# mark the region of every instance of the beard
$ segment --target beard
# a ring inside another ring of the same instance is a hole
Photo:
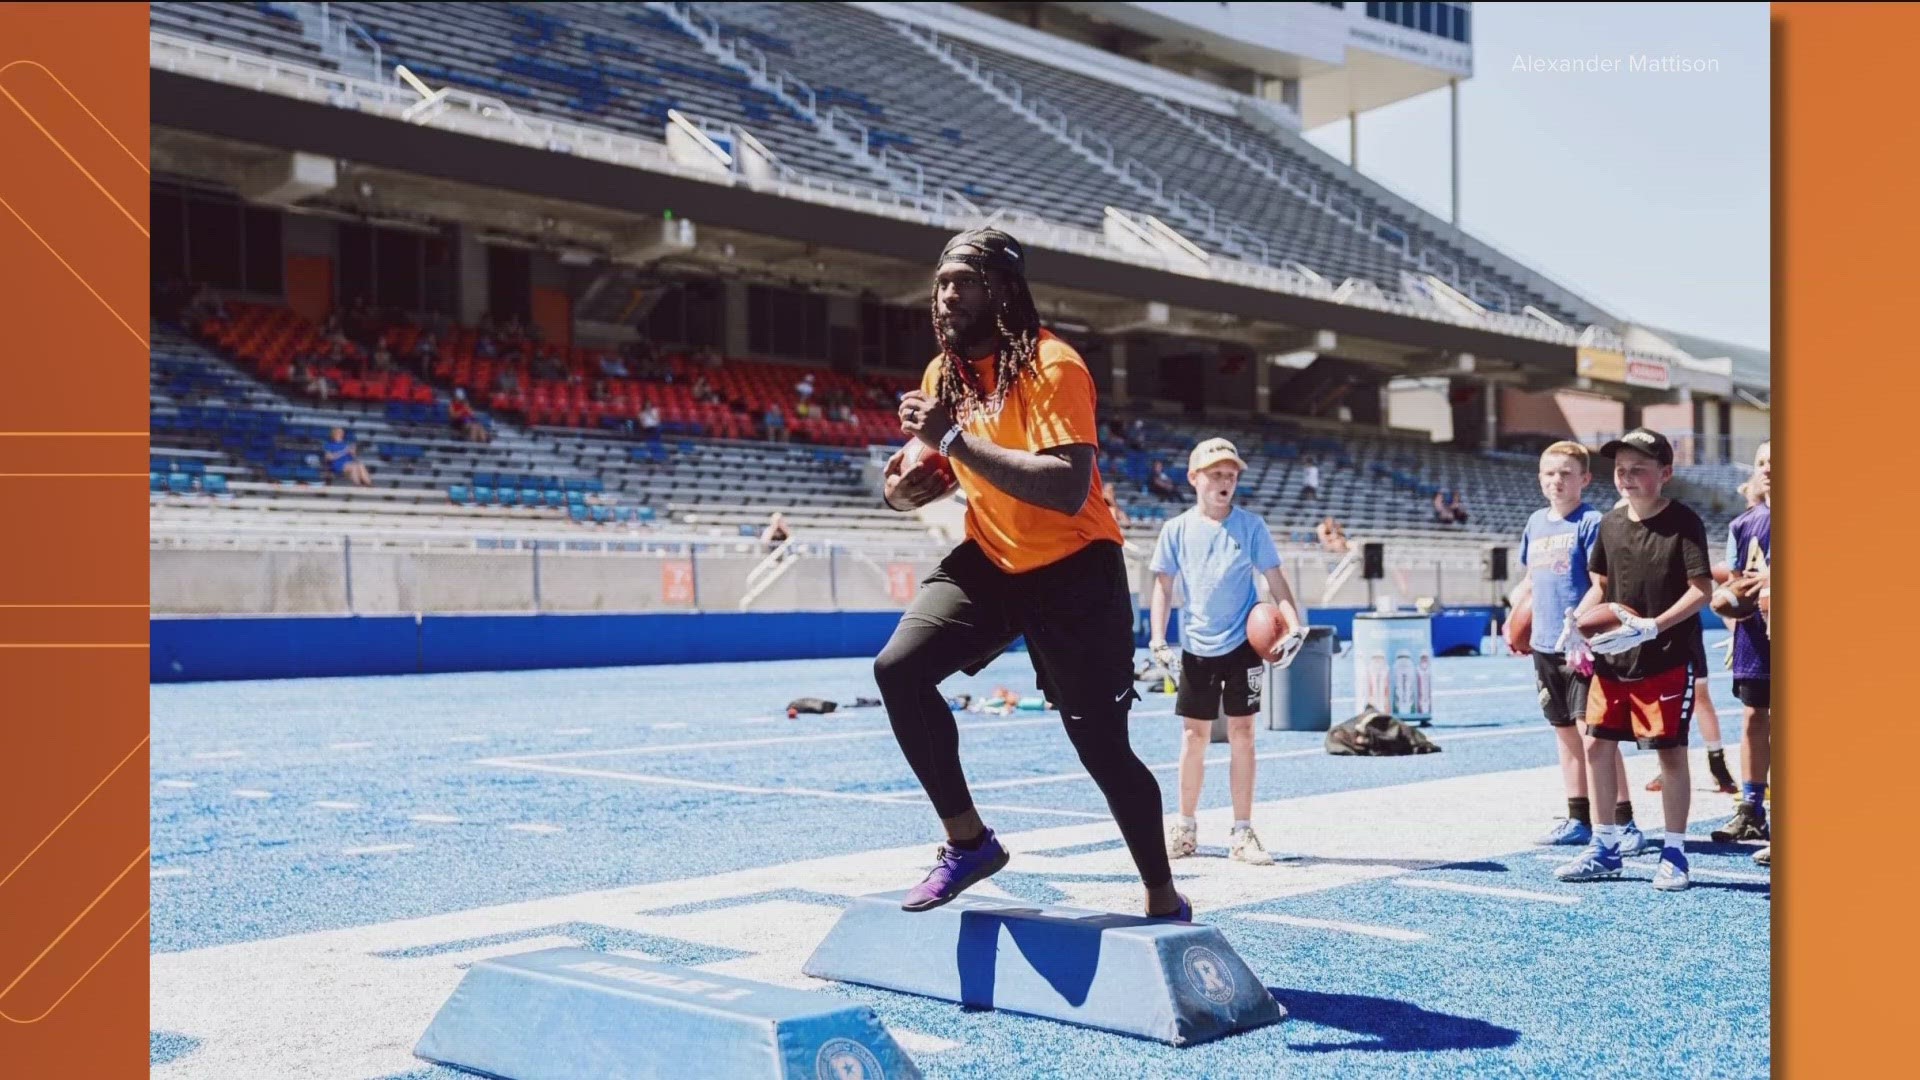
[[[968,359],[974,359],[988,352],[997,334],[997,330],[990,318],[982,314],[969,320],[957,321],[951,318],[937,321],[936,330],[943,346],[954,355]]]

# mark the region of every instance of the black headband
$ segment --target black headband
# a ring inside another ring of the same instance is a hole
[[[1023,278],[1025,274],[1024,252],[1019,242],[1011,236],[997,229],[985,228],[970,230],[957,235],[948,242],[940,255],[940,263],[959,262],[981,272],[996,270]]]

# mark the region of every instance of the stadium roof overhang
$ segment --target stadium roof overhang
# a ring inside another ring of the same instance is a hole
[[[920,302],[945,232],[928,225],[580,158],[154,70],[151,103],[157,157],[171,147],[180,159],[215,160],[220,146],[242,167],[249,153],[302,151],[342,160],[350,173],[420,213],[512,231],[516,222],[548,222],[573,231],[566,242],[636,235],[668,211],[698,224],[699,247],[669,257],[709,273],[837,291],[869,291],[890,302]],[[1302,333],[1332,332],[1339,345],[1332,354],[1388,375],[1447,374],[1537,388],[1566,387],[1574,376],[1576,350],[1570,346],[1351,304],[1277,292],[1037,246],[1031,260],[1034,287],[1050,319],[1074,321],[1100,332],[1154,331],[1282,351]]]

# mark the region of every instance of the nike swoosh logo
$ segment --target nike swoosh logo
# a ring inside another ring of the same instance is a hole
[[[1683,695],[1683,693],[1669,696],[1663,696],[1658,699],[1659,701],[1663,702],[1679,700]]]
[[[1125,700],[1131,690],[1124,690],[1114,699],[1116,703]]]

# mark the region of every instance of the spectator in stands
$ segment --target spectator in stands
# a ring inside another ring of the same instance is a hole
[[[769,441],[782,442],[788,441],[789,435],[785,417],[779,405],[770,402],[767,406],[762,418],[762,423]]]
[[[1317,501],[1320,497],[1320,486],[1321,476],[1320,469],[1315,458],[1310,456],[1305,459],[1303,470],[1302,497],[1313,499]]]
[[[798,403],[802,405],[809,405],[815,393],[814,376],[810,371],[795,385],[794,389]]]
[[[661,415],[655,403],[650,400],[643,405],[638,415],[638,422],[641,430],[649,432],[656,431],[661,425]]]
[[[422,379],[430,378],[432,365],[438,359],[439,349],[437,335],[430,331],[420,336],[415,343],[413,355],[413,363],[414,369]]]
[[[1166,473],[1164,464],[1157,459],[1152,462],[1147,486],[1150,494],[1163,501],[1179,499],[1179,492],[1171,477]]]
[[[1316,527],[1315,531],[1318,542],[1323,551],[1332,554],[1345,556],[1349,551],[1350,547],[1342,526],[1334,516],[1328,515],[1321,520]]]
[[[1124,530],[1130,523],[1130,519],[1124,508],[1116,498],[1113,486],[1109,485],[1103,485],[1103,499],[1112,513],[1117,524]]]
[[[697,375],[690,394],[696,404],[721,404],[721,399],[707,379],[704,373]]]
[[[769,551],[773,551],[792,538],[792,533],[787,524],[783,513],[776,511],[771,514],[768,525],[762,533],[760,539],[763,546]]]
[[[709,370],[717,370],[723,366],[724,361],[719,351],[711,346],[702,346],[696,356],[701,366]]]
[[[475,412],[469,403],[464,389],[456,389],[454,398],[450,406],[449,417],[453,429],[460,437],[473,442],[486,443],[491,441],[491,433],[484,422]]]
[[[513,367],[501,367],[496,376],[496,387],[499,392],[510,395],[516,393],[520,387],[519,375]]]
[[[383,337],[377,344],[372,357],[372,369],[377,372],[390,372],[396,367],[392,353]]]
[[[1136,450],[1146,450],[1146,437],[1145,424],[1143,419],[1136,417],[1131,423],[1128,429],[1127,442],[1130,448]]]
[[[323,448],[324,460],[331,475],[343,477],[355,486],[372,487],[372,481],[367,467],[358,458],[356,445],[347,435],[343,428],[334,427]]]
[[[1437,524],[1445,525],[1454,524],[1454,517],[1448,499],[1448,492],[1444,489],[1436,491],[1433,498],[1432,505],[1434,519]]]
[[[610,378],[629,378],[629,371],[624,360],[616,354],[603,354],[599,357],[598,364],[599,370],[602,376]]]
[[[333,388],[327,378],[312,364],[303,358],[295,361],[291,378],[294,383],[322,403],[327,402],[332,395]]]
[[[1448,505],[1448,509],[1455,524],[1466,525],[1470,519],[1464,500],[1464,495],[1459,489],[1455,489],[1451,494]]]
[[[496,359],[499,355],[499,347],[491,332],[483,330],[477,336],[473,350],[474,357],[484,359]]]

